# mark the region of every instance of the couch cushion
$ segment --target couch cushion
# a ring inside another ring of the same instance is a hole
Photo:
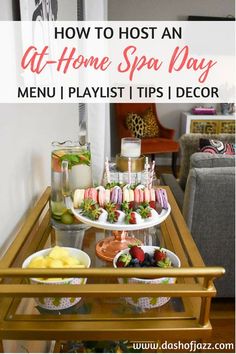
[[[204,138],[209,139],[209,134],[195,134],[191,133],[193,134],[185,134],[180,138],[181,160],[179,178],[179,182],[182,189],[184,190],[189,172],[190,164],[190,156],[194,153],[199,151],[199,142],[200,138]],[[220,140],[223,142],[231,143],[235,143],[235,135],[233,134],[211,134],[211,138],[213,139]]]
[[[200,138],[199,143],[199,147],[201,152],[205,152],[213,154],[220,154],[231,155],[235,155],[235,144],[225,143],[219,140],[209,139]]]
[[[226,167],[234,167],[235,165],[235,156],[218,154],[204,153],[198,152],[193,154],[190,158],[190,168],[194,167],[195,168],[201,168]]]
[[[217,167],[215,168],[192,168],[189,173],[188,179],[185,192],[184,201],[183,214],[194,240],[196,243],[206,265],[211,266],[223,266],[226,270],[226,275],[216,282],[218,296],[230,297],[234,297],[234,277],[235,263],[234,254],[235,232],[235,167],[227,167],[223,168]]]

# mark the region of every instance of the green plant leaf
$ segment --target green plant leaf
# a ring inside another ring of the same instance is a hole
[[[79,164],[83,164],[89,166],[90,166],[91,159],[91,155],[89,151],[85,150],[83,150],[79,152],[81,153],[75,154],[66,154],[60,157],[60,166],[63,160],[64,161],[68,161],[68,168],[70,169],[74,166]]]

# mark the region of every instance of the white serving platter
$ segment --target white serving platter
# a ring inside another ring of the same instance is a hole
[[[135,224],[127,224],[123,222],[110,223],[106,221],[107,222],[94,221],[82,215],[80,209],[76,209],[73,207],[71,207],[71,210],[75,217],[80,221],[93,227],[109,230],[126,231],[132,231],[144,229],[149,228],[162,223],[169,215],[171,210],[169,203],[168,204],[168,209],[162,209],[162,211],[159,215],[153,208],[153,216],[147,219],[143,220],[139,223]]]

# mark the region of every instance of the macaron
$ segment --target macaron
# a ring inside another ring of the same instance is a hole
[[[112,203],[117,204],[121,204],[122,202],[122,192],[120,187],[119,186],[115,186],[111,191],[111,196],[110,198]]]
[[[98,188],[97,186],[98,196],[98,202],[101,207],[103,207],[105,204],[105,188],[103,186],[99,186]]]
[[[160,187],[160,192],[162,196],[163,203],[163,207],[164,209],[168,209],[168,200],[167,193],[165,189],[161,189]]]
[[[156,200],[158,204],[160,204],[161,207],[163,207],[163,204],[162,195],[160,191],[160,189],[159,187],[156,191]]]
[[[145,186],[142,184],[138,184],[140,185],[137,185],[135,189],[140,189],[144,190]]]
[[[97,198],[98,194],[96,188],[89,188],[85,190],[85,192],[84,199],[88,199],[88,198],[93,200],[93,201],[97,203]]]
[[[129,189],[129,202],[133,202],[134,200],[134,190],[133,189]]]
[[[158,188],[156,191],[156,199],[159,204],[160,204],[163,209],[168,209],[168,200],[166,190],[161,188]]]
[[[121,204],[123,200],[123,196],[122,189],[119,187],[117,187],[118,193],[117,203],[120,205]]]
[[[150,190],[150,201],[155,201],[156,200],[155,191],[152,187]]]
[[[144,201],[148,203],[150,202],[150,190],[146,187],[144,190]]]
[[[134,200],[136,203],[140,203],[139,190],[140,189],[135,188],[134,193]]]
[[[134,201],[139,204],[142,203],[143,203],[144,199],[144,193],[143,189],[136,187],[134,191]]]
[[[110,198],[111,192],[109,189],[106,189],[105,192],[105,204],[109,203],[110,202]]]
[[[123,202],[129,202],[130,201],[129,198],[129,189],[125,188],[124,190],[123,188]]]
[[[73,200],[73,204],[75,208],[79,208],[84,199],[85,190],[83,189],[76,189],[74,193]]]

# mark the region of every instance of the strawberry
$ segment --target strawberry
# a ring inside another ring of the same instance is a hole
[[[156,202],[154,201],[150,201],[149,204],[150,208],[151,208],[155,209],[156,207]]]
[[[108,221],[111,223],[117,222],[120,215],[120,212],[117,210],[112,210],[114,211],[110,211],[108,214],[107,222]]]
[[[135,246],[131,246],[130,250],[129,251],[129,252],[133,259],[135,258],[139,260],[139,262],[143,262],[145,258],[145,254],[141,247]]]
[[[143,219],[145,219],[151,217],[151,211],[148,203],[142,203],[144,204],[140,205],[138,209],[137,210],[137,211],[142,218]]]
[[[129,202],[129,209],[135,211],[138,209],[138,203],[134,201],[130,201],[132,202]]]
[[[92,220],[96,220],[94,221],[98,220],[102,212],[100,207],[97,205],[96,204],[94,208],[90,213],[90,219]]]
[[[126,213],[129,212],[129,203],[126,201],[124,201],[121,205],[121,210]]]
[[[131,224],[137,224],[136,215],[134,212],[130,212],[128,216],[127,214],[127,217],[130,225]]]
[[[163,261],[164,261],[166,257],[166,253],[162,251],[160,250],[162,249],[156,249],[154,253],[154,259],[156,262]]]
[[[130,202],[129,203],[129,209],[135,210],[134,209],[135,203],[136,202],[132,201]]]
[[[126,267],[130,262],[132,258],[130,254],[128,253],[124,254],[122,254],[118,259],[116,263],[117,267]]]
[[[108,213],[108,214],[114,212],[117,208],[115,204],[111,202],[110,202],[106,204],[104,208]]]
[[[96,202],[89,198],[87,199],[86,199],[82,202],[81,207],[82,211],[82,215],[91,219],[92,220],[97,220],[101,214],[101,211],[98,204],[94,203]]]
[[[162,210],[162,206],[161,208],[160,204],[156,203],[156,210],[158,214],[161,214]]]

